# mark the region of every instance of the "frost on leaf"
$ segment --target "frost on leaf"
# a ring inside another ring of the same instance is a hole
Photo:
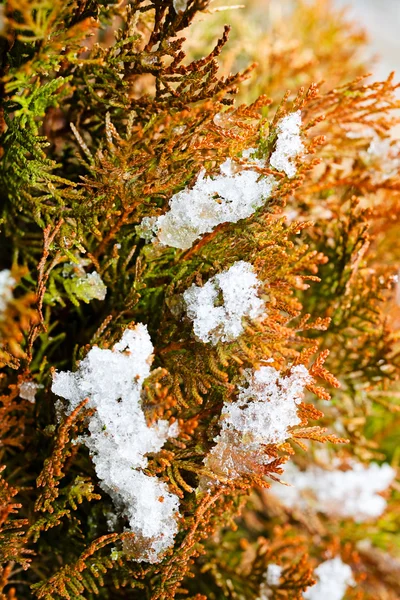
[[[265,302],[259,297],[260,283],[252,265],[243,261],[239,261],[227,270],[213,277],[203,287],[193,285],[184,292],[183,297],[186,304],[188,317],[193,321],[194,332],[201,341],[215,344],[220,341],[227,342],[236,339],[243,331],[243,317],[254,319],[261,316],[265,311]]]
[[[334,559],[323,562],[315,569],[314,574],[317,579],[317,583],[313,586],[307,589],[303,594],[304,600],[342,600],[346,593],[347,587],[354,585],[351,567],[343,562],[340,557],[335,557]]]
[[[284,481],[292,485],[289,487],[274,483],[272,487],[273,494],[277,496],[283,504],[290,508],[307,508],[312,498],[312,505],[317,511],[338,517],[347,518],[352,518],[357,522],[361,522],[378,517],[383,513],[386,507],[386,500],[379,493],[385,491],[394,479],[395,475],[394,469],[387,464],[380,465],[373,463],[367,466],[351,461],[347,470],[338,469],[339,463],[334,461],[335,470],[326,470],[317,466],[311,466],[305,471],[300,471],[293,463],[289,463],[285,466]]]
[[[289,178],[293,178],[296,173],[296,167],[293,161],[304,149],[300,134],[301,122],[301,111],[299,110],[284,117],[277,123],[277,131],[278,133],[275,150],[272,154],[270,160],[270,165],[279,171],[283,171]]]
[[[14,279],[11,275],[10,270],[6,269],[0,271],[0,318],[2,318],[2,314],[6,309],[8,304],[12,299],[12,292],[14,287],[16,283]]]
[[[83,439],[91,453],[100,485],[112,498],[116,506],[128,519],[140,547],[136,560],[140,561],[159,562],[162,553],[172,545],[177,531],[178,497],[168,491],[167,485],[156,478],[144,474],[140,469],[146,467],[148,462],[146,455],[160,451],[167,438],[177,436],[177,427],[162,419],[148,427],[140,402],[140,394],[144,380],[149,377],[153,348],[146,326],[139,324],[133,330],[128,329],[112,350],[93,347],[81,363],[77,372],[60,372],[55,374],[52,387],[53,392],[69,401],[70,412],[85,398],[89,398],[88,406],[96,409],[88,424],[90,435]]]
[[[235,164],[231,159],[227,159],[220,167],[220,173],[215,176],[206,176],[204,170],[200,173],[196,182],[192,188],[187,188],[177,193],[170,199],[168,211],[156,219],[145,217],[138,229],[139,234],[146,239],[151,239],[152,232],[163,245],[181,249],[189,249],[195,240],[205,233],[210,232],[221,223],[230,222],[235,223],[250,216],[265,203],[271,194],[275,183],[273,178],[261,176],[259,172],[251,168],[251,166],[264,166],[263,161],[250,159],[245,152],[244,158],[248,161],[249,169],[244,169]]]
[[[274,367],[264,366],[253,372],[247,372],[244,385],[239,388],[239,394],[234,402],[225,402],[221,414],[221,432],[215,439],[216,444],[205,460],[205,465],[219,478],[223,480],[239,477],[251,472],[255,464],[268,464],[269,458],[262,453],[263,446],[270,444],[282,444],[290,435],[289,428],[301,423],[296,410],[303,397],[304,387],[313,380],[305,366],[298,365],[293,367],[289,375],[283,376]]]

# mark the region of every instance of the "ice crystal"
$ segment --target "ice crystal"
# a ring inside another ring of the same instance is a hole
[[[193,322],[194,331],[197,337],[204,342],[210,342],[214,344],[220,341],[231,341],[239,336],[243,331],[243,318],[248,317],[254,319],[262,315],[265,310],[265,302],[259,297],[260,283],[252,265],[243,261],[239,261],[227,270],[213,277],[202,287],[194,285],[187,289],[183,295],[187,308],[187,314]]]
[[[12,290],[16,283],[14,279],[11,275],[10,270],[6,269],[0,271],[0,319],[2,314],[6,309],[8,304],[12,299]]]
[[[92,347],[76,372],[59,372],[54,375],[52,391],[69,401],[69,411],[73,410],[83,398],[89,398],[88,406],[96,409],[88,424],[90,436],[83,438],[92,455],[97,475],[101,482],[101,486],[113,499],[116,506],[128,519],[132,530],[138,539],[143,540],[142,551],[137,559],[158,562],[163,551],[172,545],[177,529],[178,497],[168,491],[167,484],[145,474],[141,471],[148,463],[147,454],[158,452],[169,437],[174,437],[178,433],[176,424],[171,425],[165,420],[158,420],[149,427],[140,404],[140,394],[144,380],[149,375],[153,348],[146,326],[139,324],[133,329],[126,330],[121,339],[111,350]]]
[[[36,399],[36,392],[44,386],[31,381],[26,381],[28,382],[24,382],[20,385],[19,392],[19,396],[23,399],[27,400],[32,403],[34,403]]]
[[[283,171],[289,178],[293,178],[296,173],[296,167],[293,161],[304,149],[300,134],[301,122],[301,111],[299,110],[284,117],[277,123],[277,130],[278,134],[275,149],[270,158],[270,165],[279,171]]]
[[[379,465],[375,463],[365,466],[359,463],[352,461],[348,470],[341,470],[337,468],[333,470],[326,470],[317,466],[311,466],[305,471],[301,471],[292,463],[288,463],[285,468],[284,481],[288,483],[293,487],[274,484],[272,490],[275,495],[289,508],[305,508],[311,504],[316,510],[327,514],[345,518],[351,517],[357,522],[362,522],[380,516],[386,508],[386,500],[378,494],[387,489],[395,477],[395,470],[387,464]],[[338,467],[338,463],[334,461],[333,466]]]
[[[346,592],[348,586],[354,585],[351,567],[343,562],[340,557],[336,557],[322,563],[315,569],[314,574],[317,579],[317,583],[313,586],[309,588],[304,592],[303,596],[305,600],[342,600]]]
[[[223,111],[216,113],[213,118],[213,120],[214,124],[223,129],[229,129],[235,126],[235,122],[233,118],[233,113],[229,111]]]
[[[110,510],[106,512],[104,516],[106,517],[107,528],[109,532],[113,532],[117,529],[119,519],[117,514]]]
[[[300,420],[297,413],[298,403],[302,400],[304,387],[313,380],[305,366],[299,365],[293,367],[289,375],[284,376],[272,366],[264,366],[254,372],[248,371],[245,376],[245,384],[239,387],[239,393],[235,401],[223,405],[221,416],[221,432],[215,439],[216,444],[204,461],[206,466],[222,479],[235,478],[250,472],[256,461],[260,464],[268,462],[268,458],[263,456],[262,449],[263,445],[283,443],[290,435],[289,428],[299,424]]]
[[[252,160],[245,155],[249,168],[238,167],[231,159],[227,159],[220,167],[220,173],[215,176],[206,176],[204,170],[200,172],[196,182],[192,188],[187,188],[177,193],[170,199],[168,211],[154,220],[150,217],[143,220],[138,230],[140,235],[146,239],[150,239],[152,234],[164,245],[182,249],[189,249],[195,240],[205,233],[210,232],[221,223],[228,222],[235,223],[252,215],[257,209],[261,207],[270,196],[274,186],[274,179],[270,177],[264,177],[251,167],[264,165],[263,161],[257,160]]]

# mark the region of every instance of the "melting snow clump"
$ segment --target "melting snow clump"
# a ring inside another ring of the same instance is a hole
[[[90,299],[104,300],[106,296],[107,289],[102,280],[99,274],[95,271],[87,274],[85,279],[88,287],[86,296]]]
[[[301,124],[301,111],[299,110],[284,117],[278,122],[277,127],[278,133],[275,150],[272,154],[270,160],[270,165],[279,171],[283,171],[289,178],[293,178],[296,173],[296,167],[293,161],[298,155],[304,151],[304,146],[301,140],[300,132]]]
[[[139,324],[135,328],[126,330],[121,339],[111,350],[92,347],[76,372],[59,372],[54,375],[52,391],[69,401],[70,412],[85,398],[89,398],[88,406],[96,409],[88,424],[90,435],[83,439],[91,453],[97,474],[101,482],[101,486],[112,498],[116,507],[127,517],[141,551],[137,561],[160,562],[162,553],[172,545],[178,529],[177,522],[179,503],[178,496],[169,492],[166,484],[155,477],[148,476],[141,471],[148,463],[147,454],[158,452],[169,437],[175,437],[178,433],[177,423],[171,425],[165,420],[159,420],[148,427],[140,402],[140,394],[144,380],[149,377],[153,348],[146,326]]]
[[[90,264],[90,260],[81,258],[78,263],[65,263],[62,274],[65,279],[71,283],[69,287],[71,293],[81,300],[88,304],[92,299],[105,300],[107,289],[99,274],[95,271],[86,274],[84,267]]]
[[[313,586],[307,589],[303,594],[304,600],[342,600],[345,595],[348,586],[353,586],[354,582],[350,566],[342,562],[341,557],[335,557],[334,559],[323,562],[315,569],[314,574],[317,579],[317,583]]]
[[[201,171],[193,188],[187,188],[177,193],[170,199],[168,211],[157,218],[151,217],[146,217],[137,229],[139,235],[149,240],[152,232],[163,245],[181,249],[189,249],[195,240],[205,233],[210,232],[221,223],[228,222],[235,223],[250,216],[263,205],[272,192],[275,182],[272,177],[261,176],[259,172],[251,168],[265,166],[263,160],[251,159],[247,152],[243,157],[250,168],[245,169],[228,158],[220,167],[220,173],[215,176],[206,176],[204,170]]]
[[[251,472],[255,461],[261,464],[269,463],[269,458],[262,453],[263,445],[283,443],[290,435],[289,428],[301,423],[296,410],[303,397],[304,387],[311,382],[312,378],[304,365],[297,365],[292,368],[289,375],[283,377],[280,372],[271,366],[264,366],[254,372],[248,371],[245,376],[245,385],[239,387],[239,394],[234,402],[224,402],[221,414],[221,432],[214,440],[216,444],[205,460],[205,465],[222,479],[231,479]]]
[[[273,483],[272,492],[289,508],[306,508],[310,503],[312,497],[312,505],[317,511],[343,518],[353,518],[356,522],[360,522],[379,517],[384,511],[386,507],[386,500],[378,494],[387,489],[395,477],[395,470],[387,464],[380,465],[373,463],[367,466],[352,461],[349,465],[350,469],[344,471],[337,468],[333,470],[326,470],[317,466],[310,467],[305,471],[301,471],[291,462],[285,466],[284,480],[293,487]],[[338,463],[333,462],[336,468]]]
[[[248,317],[254,319],[261,316],[265,311],[265,302],[259,297],[260,283],[252,265],[243,261],[239,261],[227,270],[213,277],[203,287],[193,285],[184,292],[183,297],[185,301],[189,318],[193,321],[194,332],[200,340],[214,344],[220,341],[225,342],[235,340],[243,331],[242,317]]]

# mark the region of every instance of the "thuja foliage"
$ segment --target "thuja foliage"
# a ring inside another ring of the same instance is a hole
[[[207,0],[50,0],[8,0],[0,6],[0,170],[1,192],[0,348],[1,377],[0,428],[0,598],[5,599],[142,599],[243,600],[272,598],[395,599],[400,595],[399,498],[396,433],[399,423],[399,291],[397,273],[400,251],[398,231],[400,146],[393,137],[399,103],[393,74],[384,82],[370,83],[360,57],[364,36],[326,1],[273,3],[247,2],[245,10],[214,5]]]

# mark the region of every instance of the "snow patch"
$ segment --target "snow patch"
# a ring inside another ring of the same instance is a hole
[[[296,410],[303,397],[304,387],[313,380],[304,365],[297,365],[292,368],[290,374],[285,376],[271,366],[264,366],[254,372],[246,371],[244,385],[239,387],[239,394],[234,402],[224,402],[221,414],[221,433],[214,439],[216,443],[203,463],[220,479],[232,479],[251,472],[254,461],[259,464],[266,464],[270,461],[263,453],[263,446],[270,444],[282,444],[290,435],[289,428],[301,423]]]
[[[178,497],[168,491],[167,484],[140,471],[148,464],[147,454],[159,452],[168,438],[176,436],[178,432],[176,424],[171,425],[165,420],[159,420],[148,427],[140,402],[140,395],[143,383],[150,373],[153,348],[146,326],[139,324],[134,328],[126,330],[121,339],[111,350],[94,347],[90,350],[75,373],[67,372],[54,373],[52,392],[69,401],[70,412],[85,398],[89,398],[88,406],[96,409],[89,421],[88,428],[90,433],[83,441],[89,449],[102,487],[112,498],[115,505],[128,519],[132,530],[141,542],[137,561],[160,562],[162,553],[172,545],[178,529],[177,520],[179,504]]]
[[[271,587],[279,587],[281,575],[283,570],[281,566],[273,563],[269,564],[265,573],[264,574],[264,581],[261,583],[259,591],[259,596],[257,600],[268,600],[271,596]]]
[[[215,176],[206,176],[204,170],[201,171],[196,182],[192,188],[186,188],[172,196],[169,202],[169,209],[165,214],[158,217],[145,217],[137,229],[138,234],[149,241],[154,233],[156,239],[164,245],[185,250],[190,248],[195,240],[205,233],[213,231],[219,224],[227,222],[235,223],[250,216],[263,205],[272,192],[275,182],[272,177],[261,176],[259,172],[251,168],[251,166],[265,166],[265,161],[253,160],[245,154],[250,169],[245,169],[228,158],[220,167],[220,173]]]
[[[254,319],[261,316],[265,311],[265,303],[259,296],[261,284],[251,264],[244,261],[238,261],[227,270],[213,277],[203,287],[193,285],[184,292],[183,297],[186,304],[188,317],[193,321],[194,332],[200,340],[214,344],[220,341],[227,342],[236,339],[243,331],[243,317]],[[216,305],[220,298],[220,304]]]
[[[351,460],[349,470],[341,470],[337,468],[333,470],[326,470],[318,466],[311,466],[305,471],[300,471],[292,462],[285,464],[284,482],[291,484],[291,487],[276,483],[272,486],[271,490],[286,507],[304,509],[311,505],[316,510],[323,513],[344,518],[353,518],[356,522],[360,522],[379,517],[384,511],[386,507],[386,500],[378,494],[387,489],[395,477],[395,470],[387,464],[379,465],[375,463],[366,466]],[[338,467],[339,463],[334,461],[333,466]]]
[[[12,294],[13,289],[16,283],[15,279],[11,275],[11,270],[5,269],[0,272],[0,319],[2,314],[6,309],[8,304],[12,299],[13,295]]]
[[[301,125],[301,111],[299,110],[284,117],[277,123],[277,132],[278,132],[275,150],[272,154],[270,160],[270,165],[279,171],[283,171],[289,178],[293,178],[296,173],[296,167],[294,161],[295,158],[304,151],[304,146],[302,142],[300,133]]]
[[[342,600],[345,595],[348,586],[353,586],[354,582],[350,566],[342,562],[341,557],[337,557],[322,563],[315,569],[314,574],[317,579],[317,583],[313,586],[307,589],[303,594],[304,600]]]

